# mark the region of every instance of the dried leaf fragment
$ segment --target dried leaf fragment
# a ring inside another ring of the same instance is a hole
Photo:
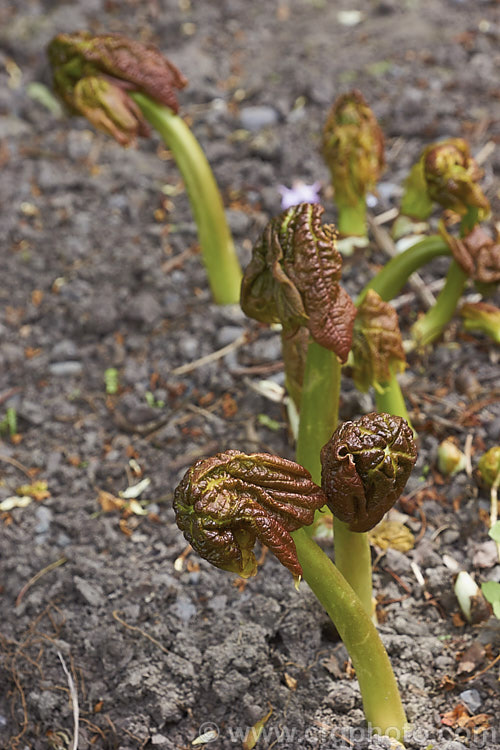
[[[248,730],[247,736],[242,745],[243,750],[252,750],[256,746],[265,725],[271,716],[273,712],[273,708],[271,706],[268,713],[255,723],[255,725]]]
[[[373,529],[368,532],[370,543],[376,545],[384,550],[389,548],[397,550],[404,553],[414,548],[415,544],[415,538],[412,532],[403,523],[396,521],[384,520]]]
[[[28,496],[37,501],[41,501],[50,497],[51,493],[48,489],[48,483],[44,480],[39,480],[31,484],[22,485],[16,488],[16,494],[22,496]]]

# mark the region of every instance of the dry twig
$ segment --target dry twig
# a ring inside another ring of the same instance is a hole
[[[60,651],[56,651],[60,660],[68,682],[72,706],[74,724],[73,737],[73,741],[71,746],[71,750],[77,750],[78,746],[79,718],[79,712],[78,695],[73,678],[67,667],[63,657]]]
[[[247,343],[248,339],[248,333],[244,333],[229,344],[216,351],[204,356],[185,365],[176,368],[169,374],[176,375],[186,374],[193,371],[198,368],[217,360],[223,357],[227,354]]]

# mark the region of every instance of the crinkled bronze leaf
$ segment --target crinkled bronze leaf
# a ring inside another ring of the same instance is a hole
[[[326,499],[321,489],[313,482],[309,473],[301,466],[291,461],[266,453],[245,454],[235,450],[228,450],[213,457],[197,461],[187,472],[174,493],[174,507],[177,523],[187,540],[202,557],[217,567],[236,573],[245,578],[255,575],[258,568],[252,547],[257,539],[271,550],[285,567],[297,578],[303,574],[297,557],[295,545],[290,533],[313,522],[314,512],[325,504]]]
[[[390,381],[391,374],[404,371],[406,364],[405,355],[399,326],[397,313],[390,303],[384,301],[376,291],[370,289],[359,306],[354,325],[352,349],[354,359],[353,376],[358,390],[367,391],[370,386],[377,388]]]
[[[321,451],[322,473],[322,487],[327,498],[328,507],[337,518],[349,524],[350,531],[364,532],[374,527],[394,504],[401,494],[413,468],[417,455],[413,432],[405,420],[399,417],[381,413],[370,413],[357,420],[342,424]]]
[[[328,115],[323,131],[321,152],[332,174],[332,181],[337,198],[342,196],[342,202],[354,205],[370,190],[374,188],[385,165],[384,152],[384,139],[382,131],[372,111],[360,91],[354,90],[337,97]]]
[[[472,331],[480,331],[491,337],[495,342],[500,344],[500,309],[493,304],[482,302],[476,303],[467,303],[462,306],[459,313],[464,320],[465,329]]]
[[[421,157],[429,196],[435,201],[445,208],[450,209],[461,215],[465,215],[471,207],[479,208],[479,218],[483,218],[489,211],[489,203],[478,182],[483,173],[471,155],[467,142],[460,138],[452,138],[432,144],[425,149]]]
[[[141,43],[118,34],[94,35],[86,30],[67,34],[59,34],[49,43],[48,54],[53,70],[55,88],[69,107],[89,118],[96,127],[109,133],[123,144],[133,143],[137,135],[149,134],[149,129],[139,109],[126,93],[134,91],[149,95],[153,99],[177,112],[178,106],[175,90],[183,88],[187,81],[177,68],[153,45]],[[104,107],[102,117],[97,112],[98,106]],[[130,121],[133,117],[137,121],[134,129]]]
[[[334,352],[342,362],[346,361],[351,346],[352,332],[356,309],[351,299],[339,283],[341,273],[342,259],[336,247],[336,232],[333,225],[321,225],[321,216],[324,210],[319,204],[303,204],[291,207],[269,222],[261,238],[254,247],[251,261],[245,271],[242,283],[241,302],[242,309],[248,316],[267,323],[282,323],[285,336],[295,334],[300,326],[306,326],[317,343]]]
[[[470,232],[463,238],[456,238],[447,232],[444,226],[440,223],[440,232],[448,245],[456,261],[471,278],[482,283],[495,283],[500,282],[500,237],[495,242],[490,235],[477,223]]]

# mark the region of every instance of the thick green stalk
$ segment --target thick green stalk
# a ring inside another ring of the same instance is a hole
[[[338,213],[338,229],[341,235],[352,236],[350,235],[365,237],[367,234],[366,211],[366,197],[362,196],[355,205],[350,204],[337,201]]]
[[[318,344],[310,337],[308,348],[301,398],[300,421],[296,452],[297,462],[306,468],[310,472],[313,479],[317,484],[321,484],[321,471],[320,450],[330,438],[337,426],[341,371],[341,366],[335,354]]]
[[[408,725],[395,678],[388,656],[375,627],[359,599],[336,567],[314,541],[309,538],[302,528],[293,533],[299,561],[303,569],[304,578],[313,591],[332,620],[353,662],[359,684],[366,719],[373,732],[391,736],[401,741]]]
[[[335,563],[340,572],[356,593],[360,600],[366,613],[372,618],[374,612],[372,588],[372,568],[370,544],[367,533],[354,532],[349,529],[347,524],[333,516]]]
[[[444,328],[453,316],[460,298],[464,290],[468,276],[455,260],[451,261],[445,284],[432,308],[423,316],[416,321],[412,328],[412,334],[419,347],[426,347],[441,335]]]
[[[146,95],[132,92],[131,96],[139,106],[145,117],[160,134],[167,146],[171,150],[184,181],[197,227],[202,256],[215,302],[219,304],[234,304],[239,302],[242,273],[235,250],[231,234],[228,226],[220,193],[210,166],[198,142],[183,120],[170,109],[155,102]]]
[[[357,302],[358,306],[370,288],[376,291],[384,301],[390,301],[398,294],[406,283],[410,275],[436,257],[441,256],[447,256],[451,254],[449,247],[440,236],[436,235],[424,239],[393,258],[384,266],[366,286],[359,296]]]
[[[299,430],[296,453],[297,461],[309,471],[317,484],[321,484],[321,471],[320,450],[330,438],[337,426],[341,373],[341,366],[335,354],[325,349],[310,338],[308,347],[301,401]],[[351,532],[346,525],[334,519],[334,538],[336,563],[341,573],[354,589],[361,600],[366,612],[371,615],[373,609],[372,603],[371,556],[367,535]],[[315,526],[313,526],[305,532],[313,536]],[[321,523],[321,515],[318,511],[317,522]]]
[[[385,413],[404,418],[411,427],[411,423],[408,414],[405,401],[396,375],[391,372],[391,377],[390,381],[382,384],[375,390],[375,400],[378,413]]]

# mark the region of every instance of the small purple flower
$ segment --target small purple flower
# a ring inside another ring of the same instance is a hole
[[[281,205],[282,209],[285,210],[301,203],[319,203],[319,191],[321,188],[321,183],[317,181],[310,185],[306,184],[301,180],[297,179],[292,182],[292,188],[288,188],[283,185],[278,185],[278,190],[281,194],[282,198]]]

